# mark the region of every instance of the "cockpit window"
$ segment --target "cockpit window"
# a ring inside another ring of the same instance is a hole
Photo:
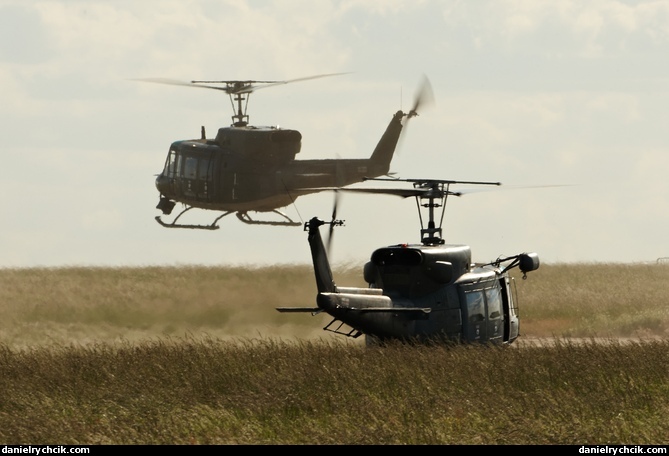
[[[493,288],[485,289],[488,311],[488,319],[496,319],[501,317],[502,301],[501,292],[500,288],[497,287]]]
[[[176,163],[176,158],[177,154],[175,150],[170,150],[165,165],[164,170],[164,174],[170,177],[175,177],[177,168]]]
[[[485,317],[484,300],[482,291],[479,290],[466,293],[467,309],[468,319],[470,323],[474,323],[484,321]]]

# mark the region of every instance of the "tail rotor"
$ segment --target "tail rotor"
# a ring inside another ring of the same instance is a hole
[[[404,114],[405,119],[402,133],[400,140],[401,142],[406,134],[406,130],[410,119],[419,115],[419,109],[423,109],[426,107],[434,104],[435,100],[431,84],[426,75],[423,75],[422,81],[418,88],[414,97],[414,103],[410,111]]]
[[[414,105],[410,111],[406,114],[408,120],[409,119],[418,115],[418,111],[421,106],[423,107],[434,104],[435,102],[434,96],[431,84],[429,80],[426,75],[423,75],[422,81],[415,95]]]
[[[339,190],[334,190],[334,194],[335,194],[333,207],[328,236],[327,245],[326,249],[328,256],[330,256],[331,250],[332,241],[334,232],[334,226],[344,226],[344,220],[337,220],[337,211],[339,200]]]

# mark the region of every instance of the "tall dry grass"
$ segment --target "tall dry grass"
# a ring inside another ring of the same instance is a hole
[[[520,294],[521,315],[523,332],[529,336],[604,337],[669,337],[669,264],[612,264],[543,264],[538,270],[529,274]]]
[[[525,280],[517,279],[521,317],[521,340],[509,347],[466,346],[451,348],[394,345],[371,349],[320,329],[330,320],[323,316],[280,314],[273,309],[278,306],[313,306],[316,292],[310,266],[253,269],[207,267],[0,269],[0,444],[616,444],[665,444],[669,439],[669,340],[669,266],[661,265],[579,264],[575,265],[543,265]],[[335,272],[339,284],[363,286],[361,270],[346,269]],[[542,346],[522,342],[535,337],[561,336]],[[612,337],[602,343],[593,337]]]
[[[315,306],[316,289],[312,268],[306,264],[273,268],[211,267],[79,268],[0,269],[0,341],[14,347],[53,344],[129,341],[166,336],[206,335],[224,339],[262,336],[309,340],[336,337],[321,330],[329,321],[329,317],[304,314],[280,314],[274,308],[282,306]],[[522,334],[529,337],[567,336],[572,337],[666,337],[669,333],[669,264],[551,264],[543,265],[523,280],[515,269]],[[336,283],[343,285],[365,286],[361,267],[335,270]]]
[[[0,341],[16,347],[51,344],[133,341],[149,338],[167,336],[204,335],[227,339],[241,337],[275,336],[293,338],[310,338],[322,335],[321,327],[328,322],[322,317],[281,314],[274,309],[280,306],[314,306],[316,291],[312,268],[300,265],[275,268],[209,267],[87,268],[72,267],[64,268],[0,269]],[[363,285],[361,274],[345,271],[341,275],[343,282]]]
[[[169,338],[138,344],[96,345],[15,351],[0,347],[0,442],[4,444],[585,444],[666,444],[669,434],[666,418],[669,407],[669,341],[598,344],[558,340],[553,346],[510,348],[474,346],[452,348],[391,346],[380,349],[331,342],[289,342],[267,339],[247,340],[239,345],[205,338],[178,340]]]

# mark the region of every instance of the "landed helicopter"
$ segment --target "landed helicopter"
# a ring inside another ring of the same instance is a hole
[[[376,345],[391,341],[422,343],[434,342],[511,344],[519,337],[519,316],[513,277],[508,272],[518,266],[525,280],[528,272],[539,269],[540,263],[537,253],[522,253],[483,264],[472,263],[470,245],[446,245],[442,235],[442,223],[448,196],[461,196],[464,192],[451,191],[450,186],[455,184],[502,185],[497,182],[488,182],[418,179],[389,179],[379,178],[370,180],[388,180],[413,183],[413,188],[364,188],[332,189],[338,191],[390,194],[405,197],[415,197],[421,226],[421,243],[392,245],[375,250],[363,269],[364,280],[369,284],[368,288],[346,287],[336,285],[320,231],[322,225],[329,225],[331,238],[334,227],[343,225],[343,221],[336,219],[336,203],[331,222],[327,222],[314,217],[303,224],[308,236],[317,287],[316,307],[278,307],[278,312],[309,312],[314,315],[325,312],[334,318],[322,329],[354,338],[365,335],[367,345]],[[441,214],[438,225],[435,219],[435,209],[440,208]],[[426,225],[422,214],[427,209]]]
[[[157,207],[165,215],[170,215],[177,202],[186,206],[171,222],[162,221],[161,216],[154,217],[163,227],[218,230],[218,220],[233,213],[244,223],[262,225],[297,226],[301,225],[279,210],[293,203],[297,197],[318,192],[331,187],[341,187],[360,182],[365,178],[388,175],[391,161],[403,128],[409,118],[416,116],[419,106],[432,97],[431,88],[427,77],[417,94],[413,108],[407,114],[400,110],[395,113],[369,159],[326,159],[296,160],[295,155],[300,152],[302,135],[299,131],[272,126],[262,127],[249,125],[247,110],[250,94],[259,89],[299,81],[343,74],[333,73],[283,81],[230,80],[226,81],[196,81],[184,82],[165,79],[137,79],[142,81],[211,89],[222,91],[229,95],[234,112],[231,126],[219,128],[215,139],[207,139],[203,126],[200,139],[178,140],[171,144],[162,172],[157,177],[155,183],[160,195]],[[223,212],[210,225],[179,224],[178,220],[185,213],[194,208]],[[253,219],[249,212],[272,213],[276,216],[271,219]]]

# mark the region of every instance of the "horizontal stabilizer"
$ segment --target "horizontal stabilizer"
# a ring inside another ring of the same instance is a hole
[[[369,288],[347,287],[337,286],[337,292],[342,293],[350,294],[371,295],[381,296],[383,294],[383,290],[379,288]]]
[[[276,310],[280,312],[293,313],[304,312],[317,313],[322,311],[322,309],[315,307],[277,307]]]

